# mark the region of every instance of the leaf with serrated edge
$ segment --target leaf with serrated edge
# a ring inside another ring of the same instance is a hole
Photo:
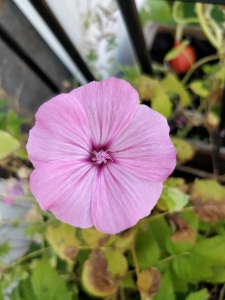
[[[61,300],[63,296],[63,300],[72,300],[72,297],[71,292],[69,292],[66,286],[66,282],[61,279],[55,269],[52,268],[49,262],[46,258],[44,258],[39,261],[38,262],[33,271],[31,278],[32,287],[34,292],[37,299],[38,300]]]

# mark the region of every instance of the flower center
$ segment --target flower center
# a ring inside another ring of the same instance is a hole
[[[95,163],[99,165],[103,163],[105,163],[103,164],[107,163],[107,160],[109,160],[113,161],[111,157],[107,152],[107,149],[106,151],[102,150],[101,150],[98,152],[94,150],[94,151],[91,152],[95,155],[92,159],[92,161],[97,162]]]

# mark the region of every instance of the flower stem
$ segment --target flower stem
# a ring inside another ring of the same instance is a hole
[[[185,85],[191,76],[192,74],[197,68],[206,63],[220,58],[221,57],[217,54],[212,54],[214,55],[210,55],[199,60],[195,63],[194,63],[186,74],[181,82],[184,86]]]
[[[135,243],[136,239],[137,227],[134,231],[134,236],[131,247],[131,251],[134,264],[135,268],[136,276],[138,277],[140,271],[139,268],[138,261],[135,248]]]

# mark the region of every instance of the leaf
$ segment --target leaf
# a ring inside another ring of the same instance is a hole
[[[20,293],[23,300],[37,300],[37,299],[32,288],[31,282],[30,279],[26,279],[26,280],[21,282],[19,286]]]
[[[165,250],[166,248],[165,244],[166,242],[166,238],[172,234],[172,229],[171,227],[165,219],[165,218],[160,217],[162,218],[159,218],[151,219],[151,230],[161,250]]]
[[[72,300],[72,297],[71,292],[69,292],[66,286],[66,284],[59,276],[55,269],[52,268],[49,262],[46,258],[42,258],[38,263],[33,271],[33,273],[31,277],[31,281],[33,289],[34,292],[37,299],[38,300],[61,300],[63,294],[63,299],[66,300]]]
[[[50,225],[47,227],[46,238],[49,243],[60,258],[67,261],[68,263],[73,264],[76,257],[78,253],[78,247],[80,243],[76,236],[76,228],[67,224],[63,223],[58,223],[60,224],[56,226]]]
[[[17,150],[14,152],[14,155],[23,160],[29,160],[27,151],[25,149],[21,148]]]
[[[159,271],[155,268],[150,267],[140,272],[138,276],[137,283],[137,287],[141,295],[141,298],[144,300],[149,298],[153,296],[158,291],[160,284],[161,279],[161,275]]]
[[[89,256],[88,260],[85,261],[81,278],[83,286],[88,293],[97,297],[105,297],[116,292],[117,288],[112,276],[108,270],[107,267],[107,260],[104,254],[101,250],[96,249],[91,252]]]
[[[2,159],[10,155],[15,151],[19,149],[20,147],[21,146],[19,141],[15,139],[12,135],[5,131],[0,130],[0,139],[1,143],[0,150],[0,159]]]
[[[150,266],[154,266],[154,265],[158,260],[160,256],[160,249],[152,232],[151,227],[151,223],[148,224],[147,222],[142,226],[140,227],[138,231],[136,236],[135,247],[136,254],[140,269],[144,269]]]
[[[223,283],[224,285],[225,279],[225,267],[223,266],[213,266],[212,268],[211,266],[212,276],[204,281],[207,281],[205,282],[214,283]]]
[[[192,250],[193,252],[194,253],[198,255],[210,265],[225,265],[225,236],[217,236],[209,238],[199,241]]]
[[[192,159],[194,155],[194,150],[192,146],[187,142],[182,139],[177,137],[171,136],[171,140],[175,147],[176,147],[177,155],[177,159],[182,163],[183,163]]]
[[[121,278],[126,274],[128,267],[127,259],[126,258],[123,254],[116,250],[109,249],[105,249],[103,252],[107,260],[107,269],[113,277],[118,278],[116,279]]]
[[[195,213],[205,221],[210,222],[215,222],[221,219],[225,219],[225,188],[216,181],[208,179],[195,179],[195,180],[191,188],[190,196],[195,208]]]
[[[164,300],[162,299],[171,300],[175,300],[175,297],[173,285],[171,279],[169,275],[169,272],[165,272],[161,280],[161,283],[158,291],[154,297],[152,298],[155,300]]]
[[[176,76],[172,74],[168,74],[161,82],[161,85],[164,89],[167,92],[179,95],[181,105],[185,107],[189,106],[191,101],[190,95],[181,83],[177,78]]]
[[[157,208],[162,211],[166,211],[173,212],[181,210],[184,206],[186,206],[189,200],[189,195],[186,194],[175,188],[164,186],[162,193],[158,202],[157,203]]]
[[[2,283],[0,281],[0,300],[4,300],[3,293]]]
[[[203,289],[197,292],[194,292],[190,294],[189,295],[186,299],[187,300],[205,300],[209,299],[208,296],[209,298],[209,294],[207,290],[208,289]]]
[[[119,283],[119,285],[123,288],[132,289],[136,289],[136,285],[133,277],[132,274],[127,274]]]
[[[183,40],[181,44],[180,45],[173,48],[165,55],[164,60],[167,61],[173,60],[175,58],[184,50],[184,48],[190,44],[190,41],[188,40]]]
[[[175,273],[179,278],[184,279],[189,282],[198,282],[206,279],[212,276],[212,271],[211,271],[209,266],[208,266],[199,258],[194,255],[190,254],[182,254],[174,257],[172,262],[172,266]]]
[[[149,76],[143,75],[139,75],[141,76],[136,76],[134,87],[136,88],[142,100],[151,100],[156,96],[157,92],[161,91],[161,89],[160,85],[158,81],[154,79]]]
[[[132,230],[130,230],[120,235],[115,235],[115,238],[113,242],[113,246],[119,251],[123,253],[128,249],[129,249],[133,241],[134,235],[134,234]]]
[[[165,186],[176,188],[180,190],[180,191],[185,193],[187,191],[188,187],[184,178],[173,177],[169,177],[164,183]]]
[[[145,3],[144,7],[141,9],[140,13],[140,17],[142,25],[143,26],[149,21],[153,21],[164,24],[169,22],[171,14],[171,9],[167,1],[163,0],[159,1],[151,0],[147,0]]]
[[[192,81],[190,85],[190,89],[196,94],[204,98],[205,98],[209,95],[209,91],[204,85],[203,81],[199,80],[195,80],[197,81]]]
[[[92,228],[84,229],[81,230],[83,239],[86,244],[87,245],[91,247],[96,248],[102,246],[106,244],[109,245],[112,241],[115,238],[113,237],[115,236],[100,232],[93,227]]]
[[[167,118],[168,118],[171,116],[172,112],[172,104],[170,99],[166,93],[165,93],[161,90],[162,91],[158,91],[158,92],[154,98],[152,98],[152,106],[151,104],[152,109],[156,110],[157,111]]]

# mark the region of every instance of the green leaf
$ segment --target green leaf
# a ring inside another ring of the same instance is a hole
[[[198,255],[205,261],[210,265],[225,265],[225,236],[216,236],[214,237],[208,238],[204,240],[199,241],[195,246],[192,251]]]
[[[21,146],[19,141],[15,139],[12,135],[5,131],[0,130],[0,139],[1,143],[0,150],[0,159],[6,158],[6,157],[10,155],[15,151],[19,149],[20,147]]]
[[[50,225],[47,227],[46,238],[49,243],[60,258],[67,261],[68,263],[73,264],[78,253],[78,247],[80,243],[76,236],[76,228],[68,224],[62,223],[61,222],[56,226]]]
[[[181,105],[185,107],[189,106],[191,101],[191,99],[189,94],[179,80],[178,80],[176,76],[172,74],[168,74],[161,82],[161,84],[165,91],[169,93],[176,94],[179,96]]]
[[[171,9],[167,1],[165,0],[156,1],[154,0],[148,0],[145,2],[145,6],[141,9],[140,13],[140,17],[142,25],[143,26],[149,21],[153,21],[164,24],[169,22],[171,15]]]
[[[148,225],[147,221],[144,225],[139,228],[136,238],[135,244],[135,248],[138,261],[140,269],[144,269],[150,266],[154,266],[154,265],[158,260],[160,256],[160,249],[152,232],[151,227],[151,223],[150,221]]]
[[[126,275],[120,282],[119,285],[123,288],[132,289],[136,289],[136,285],[133,277],[132,274],[130,274]]]
[[[170,238],[172,237],[168,237],[166,241],[166,246],[169,253],[173,255],[181,254],[192,249],[193,248],[193,244],[189,242],[183,242],[185,241],[179,242],[181,241],[175,242]]]
[[[187,300],[207,300],[209,296],[207,289],[203,289],[197,292],[194,292],[190,294],[189,295],[186,299]]]
[[[176,48],[173,48],[165,55],[164,60],[167,61],[173,60],[175,58],[182,52],[184,48],[190,44],[190,41],[188,40],[183,40],[181,44],[180,45],[175,47]]]
[[[206,282],[213,283],[224,283],[225,281],[225,267],[223,266],[212,266],[211,269],[212,273],[212,277],[209,278],[205,280]]]
[[[23,300],[37,300],[37,299],[32,288],[32,287],[30,279],[28,279],[26,280],[21,282],[19,286],[21,296]]]
[[[66,286],[66,284],[59,276],[55,269],[52,268],[49,262],[46,258],[42,258],[38,263],[35,268],[31,277],[31,279],[33,290],[37,299],[38,300],[61,300],[63,294],[63,299],[66,300],[72,300],[72,297],[71,292],[69,292]]]
[[[152,100],[157,94],[161,92],[161,89],[159,81],[149,76],[145,75],[138,75],[140,76],[136,76],[134,86],[137,90],[142,100]]]
[[[175,147],[176,148],[178,161],[182,162],[183,163],[192,159],[194,155],[194,150],[192,146],[187,142],[182,139],[177,137],[171,136],[171,140]]]
[[[167,118],[168,118],[171,116],[172,112],[172,104],[170,99],[167,94],[162,91],[158,91],[158,92],[155,97],[152,98],[152,106],[151,104],[152,109],[156,110],[157,111]]]
[[[14,155],[23,160],[29,160],[27,151],[26,150],[26,149],[21,148],[19,149],[14,152]]]
[[[175,297],[173,285],[170,277],[169,272],[165,272],[165,273],[162,278],[159,290],[153,298],[155,300],[164,300],[162,299],[171,300],[175,300]]]
[[[204,98],[205,98],[209,95],[209,91],[204,85],[203,81],[199,80],[198,80],[191,82],[190,87],[191,90],[196,94]]]
[[[134,238],[134,234],[132,230],[132,229],[120,234],[115,235],[114,242],[113,240],[113,245],[117,250],[123,253],[128,249],[130,248]]]
[[[186,194],[175,188],[164,186],[162,193],[159,200],[157,204],[157,208],[163,211],[166,211],[173,212],[181,210],[184,206],[186,206],[189,200],[189,195]]]
[[[186,183],[184,178],[170,177],[164,182],[165,187],[166,186],[176,188],[183,192],[186,192],[188,188],[188,185]]]
[[[208,266],[199,258],[191,254],[181,254],[183,255],[178,255],[173,258],[172,265],[173,269],[175,273],[179,278],[184,279],[189,282],[198,282],[202,280],[204,280],[212,276],[212,271],[211,271],[209,266]]]
[[[128,268],[128,265],[126,257],[123,254],[116,250],[109,249],[105,249],[104,252],[104,254],[107,260],[107,268],[111,275],[117,278],[119,277],[123,277],[126,273]]]
[[[81,230],[83,239],[86,245],[95,248],[102,246],[106,244],[109,245],[112,241],[115,238],[113,237],[115,236],[100,232],[96,229],[93,226],[92,228],[84,229]]]
[[[0,281],[0,300],[4,300],[3,293],[2,283]]]
[[[151,219],[151,229],[154,236],[161,250],[165,250],[166,248],[165,244],[166,242],[166,238],[172,234],[172,228],[165,219],[165,218],[162,217],[160,218]]]

